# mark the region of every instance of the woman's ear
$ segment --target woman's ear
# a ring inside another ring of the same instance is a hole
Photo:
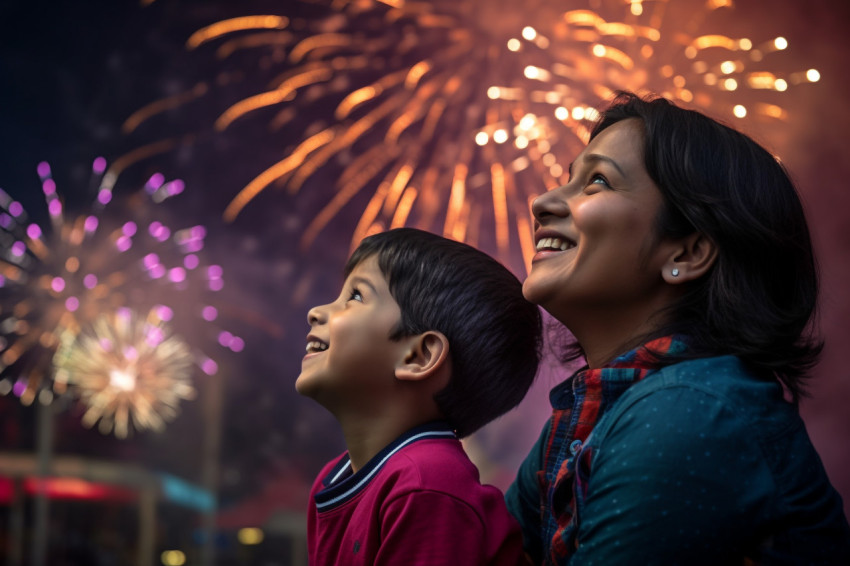
[[[694,280],[705,274],[713,265],[717,257],[717,246],[711,239],[699,232],[695,232],[678,240],[676,250],[662,268],[662,276],[666,283],[676,284]]]
[[[428,331],[421,334],[409,337],[409,346],[406,350],[403,358],[396,367],[395,374],[396,379],[407,381],[417,381],[425,379],[437,373],[444,367],[448,367],[449,353],[449,343],[445,335],[437,331]]]

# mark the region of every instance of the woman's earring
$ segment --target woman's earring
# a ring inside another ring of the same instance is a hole
[[[671,274],[673,277],[677,277],[679,274],[679,269],[677,268],[673,268],[671,272]]]

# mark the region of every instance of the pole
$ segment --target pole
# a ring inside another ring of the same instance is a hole
[[[21,478],[15,477],[13,480],[13,497],[10,512],[10,535],[8,553],[9,551],[9,566],[21,566],[23,555],[24,519],[24,497]]]
[[[137,556],[137,566],[153,566],[154,562],[156,509],[158,491],[157,486],[149,484],[142,488],[139,499],[139,526]]]
[[[221,368],[219,371],[210,376],[208,384],[205,406],[206,432],[204,443],[202,478],[203,485],[212,497],[212,504],[204,513],[202,519],[202,528],[204,536],[200,554],[200,566],[213,566],[215,559],[215,544],[218,483],[221,434],[221,423],[224,385]]]
[[[32,566],[45,566],[46,562],[48,546],[49,511],[49,500],[46,490],[46,481],[50,474],[53,439],[53,403],[44,404],[37,400],[38,405],[37,412],[37,465],[34,522],[32,545]]]

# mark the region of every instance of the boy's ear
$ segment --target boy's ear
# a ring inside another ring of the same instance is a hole
[[[662,276],[666,283],[676,284],[694,280],[705,274],[713,265],[717,257],[717,246],[711,239],[698,231],[676,241],[676,249],[662,268]]]
[[[417,381],[425,379],[435,374],[448,363],[449,355],[449,343],[445,335],[437,331],[428,331],[408,338],[408,347],[403,358],[396,367],[395,374],[396,379],[407,381]]]

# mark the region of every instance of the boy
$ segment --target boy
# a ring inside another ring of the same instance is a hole
[[[308,517],[308,548],[311,565],[514,565],[523,563],[521,536],[498,488],[480,485],[478,472],[457,441],[519,404],[531,385],[538,365],[541,322],[539,310],[522,298],[520,282],[499,262],[470,246],[415,229],[402,228],[366,237],[348,260],[342,292],[334,302],[310,309],[307,317],[311,328],[296,390],[326,407],[340,423],[348,451],[325,466],[313,486]]]

